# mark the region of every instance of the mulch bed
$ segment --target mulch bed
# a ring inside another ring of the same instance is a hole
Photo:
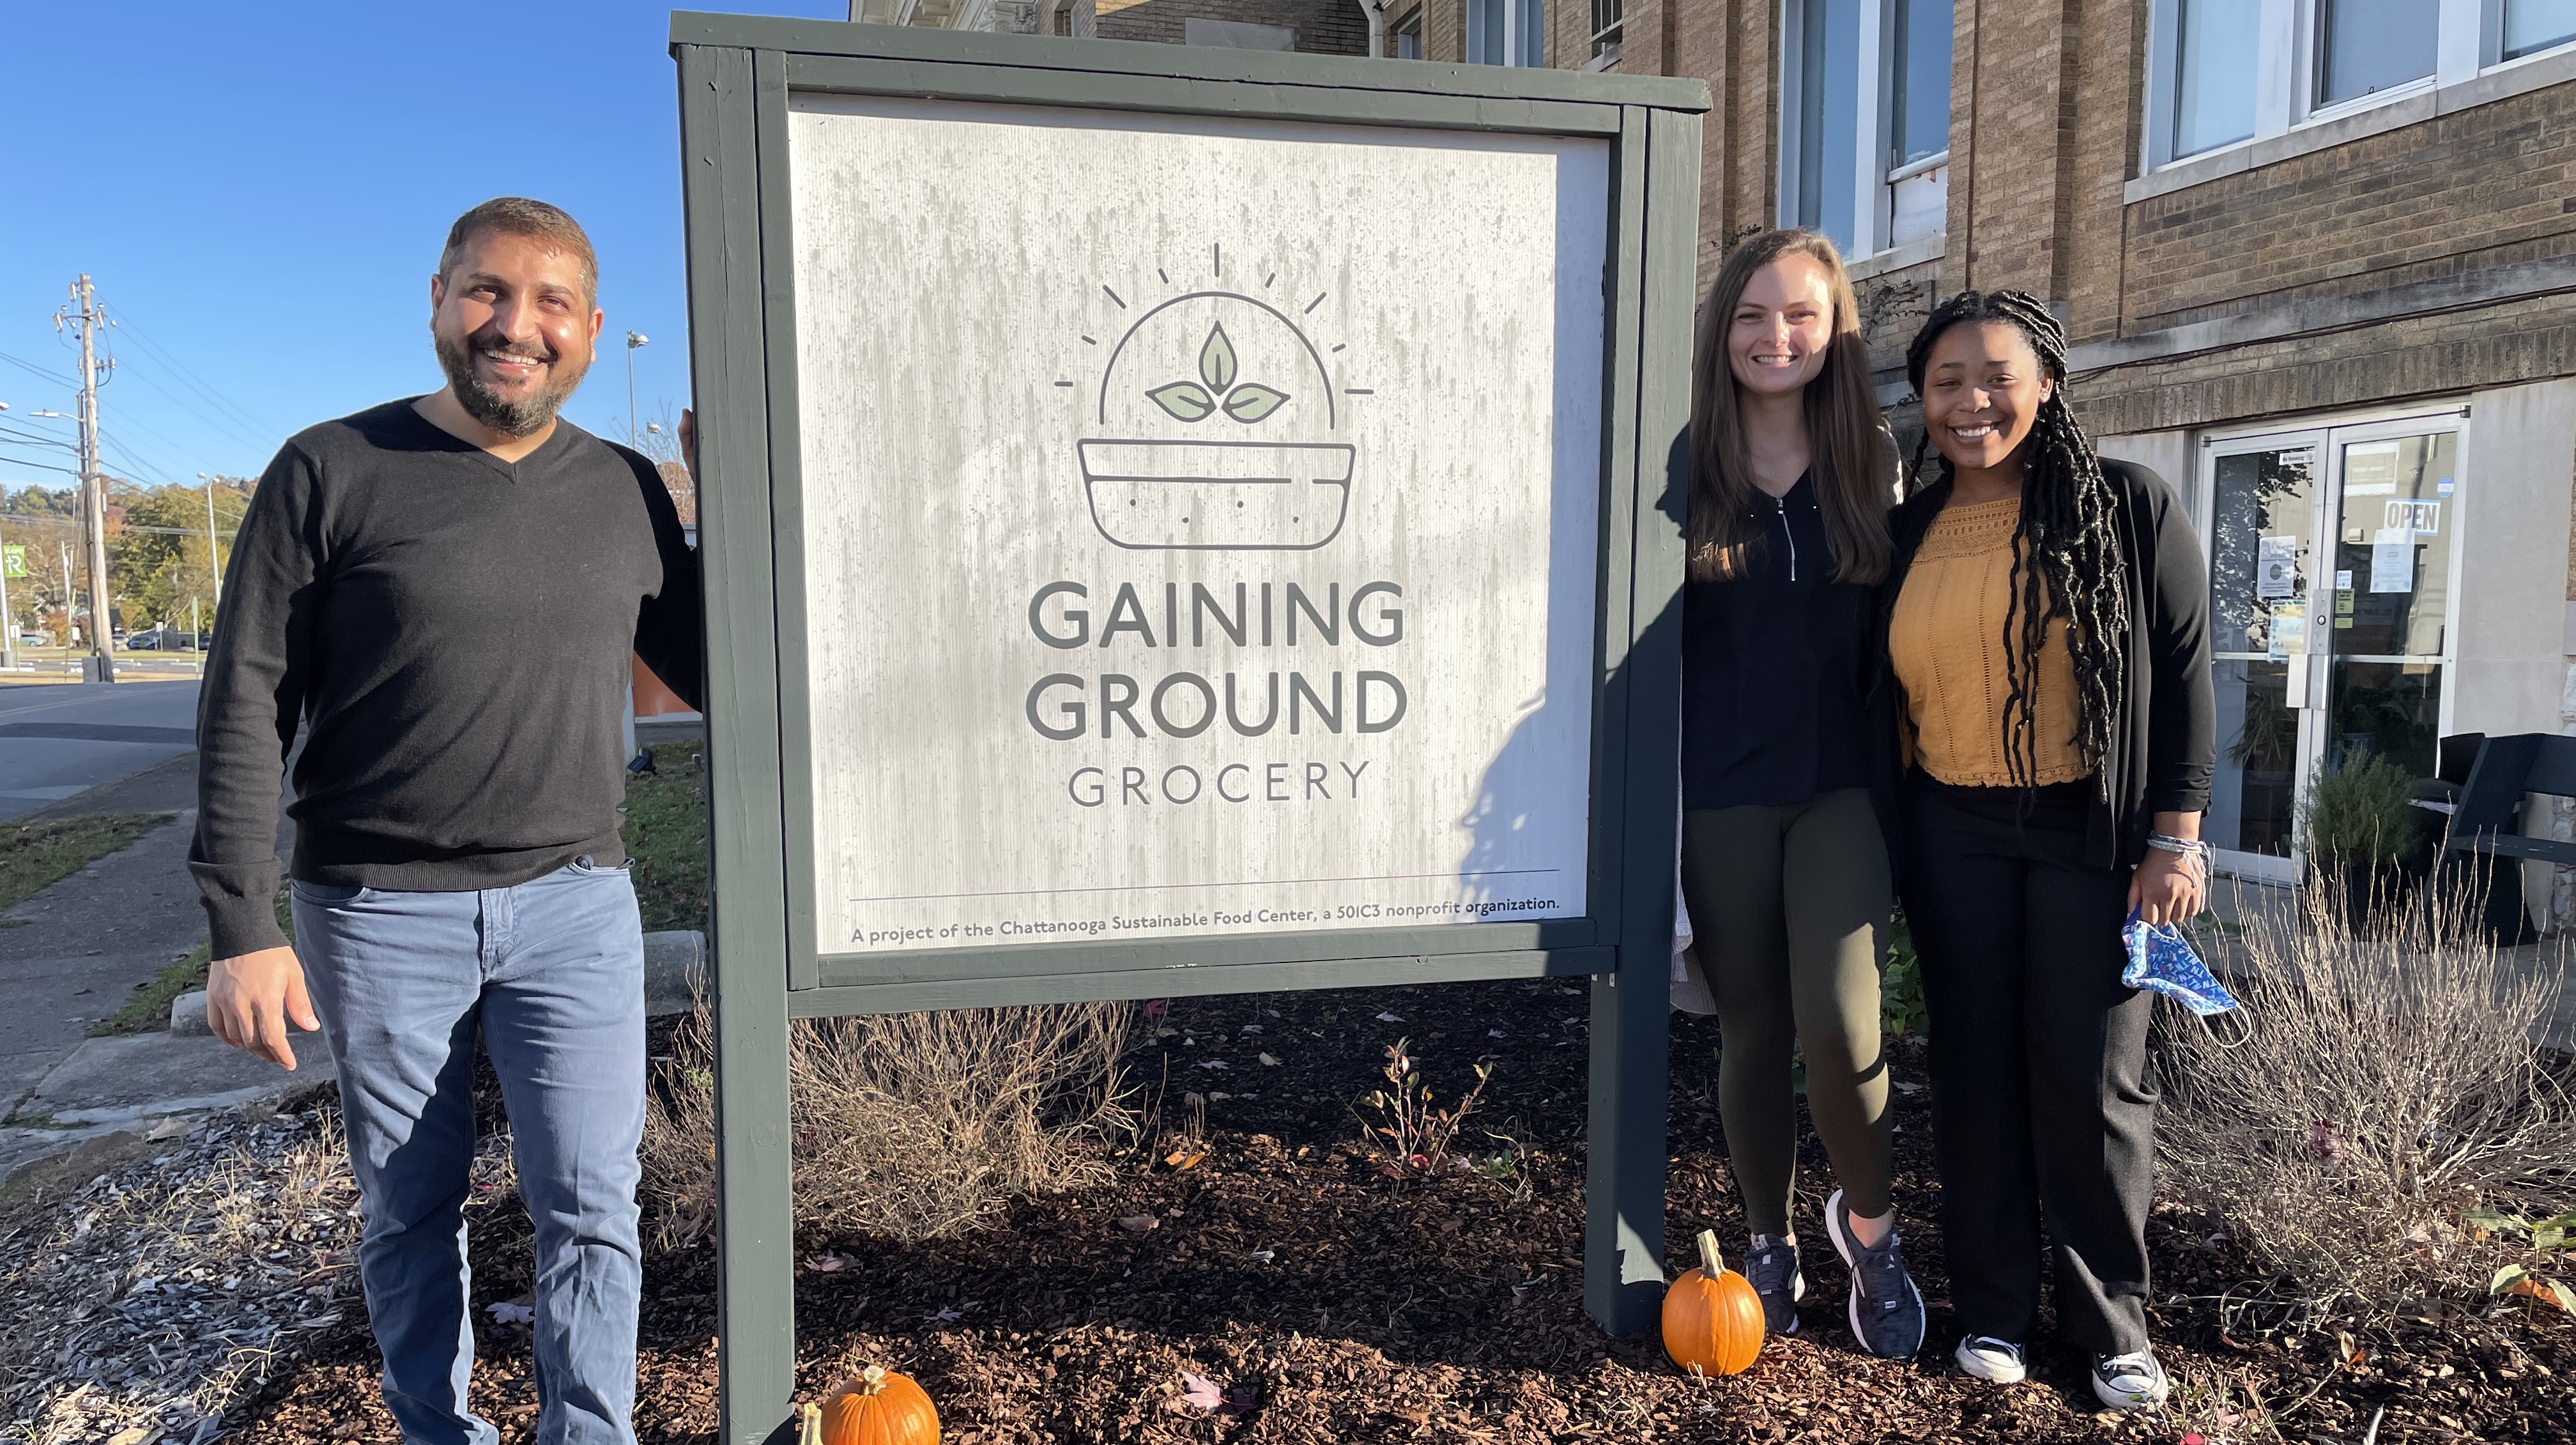
[[[1745,1376],[1707,1382],[1677,1372],[1651,1337],[1605,1339],[1581,1308],[1585,990],[1554,981],[1178,1000],[1134,1058],[1157,1147],[1124,1158],[1110,1187],[1013,1203],[993,1227],[962,1239],[911,1245],[858,1237],[799,1240],[800,1384],[813,1397],[868,1361],[902,1369],[931,1392],[950,1442],[1743,1441],[2176,1441],[2359,1441],[2377,1412],[2379,1441],[2576,1441],[2576,1326],[2542,1306],[2459,1310],[2352,1339],[2262,1333],[2260,1314],[2221,1306],[2262,1286],[2208,1225],[2162,1210],[2153,1224],[2158,1349],[2182,1388],[2161,1419],[2096,1413],[2081,1360],[2041,1344],[2027,1386],[1973,1388],[1947,1364],[1957,1325],[1948,1312],[1919,1044],[1896,1044],[1898,1198],[1917,1279],[1933,1307],[1932,1337],[1919,1360],[1887,1363],[1858,1354],[1842,1317],[1847,1278],[1811,1217],[1830,1185],[1812,1142],[1801,1187],[1811,1282],[1798,1336],[1772,1340]],[[715,1429],[714,1254],[707,1246],[648,1258],[638,1433],[644,1441],[709,1441]],[[1466,1148],[1514,1167],[1399,1184],[1370,1156],[1353,1103],[1377,1084],[1384,1046],[1405,1035],[1443,1103],[1464,1091],[1479,1056],[1499,1062]],[[369,1339],[355,1315],[230,1415],[242,1442],[395,1441]],[[1688,1268],[1694,1231],[1713,1226],[1731,1254],[1745,1233],[1715,1116],[1714,1024],[1675,1016],[1667,1268]],[[526,1220],[506,1207],[482,1214],[473,1243],[479,1348],[476,1400],[509,1442],[534,1439],[536,1407],[525,1331],[491,1321],[483,1306],[524,1296],[532,1276]],[[1207,1103],[1208,1156],[1185,1170],[1164,1163],[1189,1092],[1232,1094]],[[1215,1381],[1227,1403],[1213,1412],[1184,1399],[1184,1369]]]

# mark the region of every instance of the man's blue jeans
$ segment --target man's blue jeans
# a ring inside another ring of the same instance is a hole
[[[384,1395],[408,1445],[492,1445],[498,1433],[466,1405],[473,1343],[464,1216],[477,1135],[471,1086],[477,1029],[503,1088],[521,1197],[535,1225],[534,1339],[540,1445],[630,1445],[641,1274],[636,1194],[645,1087],[642,933],[629,875],[585,859],[517,887],[471,892],[403,892],[294,883],[295,945],[337,1069],[349,1151],[364,1206],[360,1266],[374,1332],[385,1361]]]

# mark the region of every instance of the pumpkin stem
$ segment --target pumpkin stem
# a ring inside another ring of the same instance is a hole
[[[881,1366],[869,1365],[863,1371],[860,1380],[854,1388],[854,1393],[869,1396],[880,1394],[887,1388],[887,1373]]]
[[[822,1445],[820,1408],[811,1403],[805,1403],[799,1409],[801,1424],[800,1445]]]
[[[1720,1277],[1724,1270],[1715,1232],[1711,1230],[1704,1230],[1699,1233],[1697,1240],[1702,1262],[1701,1268],[1705,1277],[1713,1281]]]

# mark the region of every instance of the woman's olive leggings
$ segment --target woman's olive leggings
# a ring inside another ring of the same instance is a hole
[[[1809,1111],[1852,1213],[1872,1218],[1890,1209],[1890,1122],[1880,1034],[1880,977],[1892,893],[1883,837],[1866,790],[1846,788],[1794,806],[1746,806],[1685,812],[1682,879],[1700,958],[1710,980],[1721,1028],[1720,1113],[1752,1233],[1787,1235],[1796,1161],[1796,1118],[1792,1071],[1792,1039],[1803,1050]]]

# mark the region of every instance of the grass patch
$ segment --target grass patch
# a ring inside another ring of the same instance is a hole
[[[630,777],[626,795],[625,846],[634,863],[632,875],[645,931],[706,929],[709,867],[703,743],[677,742],[651,747],[656,772]]]
[[[162,970],[154,979],[139,987],[115,1013],[89,1027],[89,1037],[119,1036],[166,1030],[173,1001],[182,994],[206,986],[211,958],[211,941],[201,941],[191,952]],[[288,891],[281,889],[274,909],[280,926],[291,943],[294,930]]]
[[[149,831],[171,821],[175,815],[164,813],[135,813],[0,824],[0,910],[11,908],[100,858],[125,848]]]
[[[633,878],[645,930],[705,930],[707,916],[708,854],[702,744],[682,741],[653,747],[657,772],[630,778],[626,800],[625,847],[634,860]],[[182,994],[206,986],[211,944],[201,942],[189,955],[172,963],[137,991],[114,1014],[91,1027],[90,1036],[129,1035],[166,1029],[172,1001]],[[280,890],[276,917],[291,941],[294,934],[288,892]],[[143,814],[146,828],[158,819]],[[66,874],[87,858],[64,868]]]

